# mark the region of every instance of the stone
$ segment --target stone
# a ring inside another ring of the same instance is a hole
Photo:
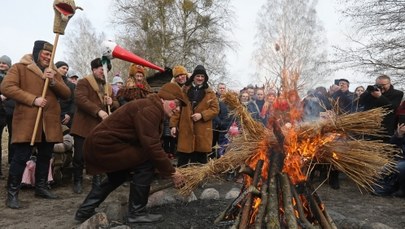
[[[212,188],[207,188],[205,189],[204,189],[200,196],[200,199],[213,199],[218,200],[220,198],[220,194],[219,193],[216,189]]]
[[[101,228],[108,228],[109,226],[109,222],[106,214],[102,212],[101,212],[94,215],[90,218],[81,224],[77,229],[84,229]]]
[[[240,192],[240,189],[238,188],[233,188],[225,194],[225,199],[235,199],[239,196]]]

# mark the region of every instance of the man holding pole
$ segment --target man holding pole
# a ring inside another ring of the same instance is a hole
[[[12,143],[14,144],[15,154],[11,162],[9,170],[7,198],[6,205],[10,208],[16,209],[20,208],[18,196],[23,173],[27,162],[36,148],[37,157],[35,175],[35,195],[42,198],[53,199],[58,197],[49,191],[47,183],[49,165],[55,143],[62,142],[63,138],[60,122],[60,117],[61,111],[58,102],[58,98],[67,99],[71,94],[70,90],[63,81],[62,76],[50,67],[51,63],[53,47],[49,42],[39,40],[34,43],[33,53],[24,56],[19,63],[12,66],[8,72],[1,85],[1,93],[7,97],[16,101],[14,113]],[[32,137],[32,131],[34,128],[37,112],[40,107],[43,111],[39,121],[38,130]],[[42,93],[45,85],[48,87],[48,92],[44,98]],[[34,145],[29,144],[34,138]],[[49,84],[44,84],[48,80]]]
[[[74,138],[73,174],[74,185],[73,188],[74,193],[80,194],[82,192],[83,172],[84,167],[83,150],[83,144],[85,139],[92,129],[104,119],[109,116],[107,106],[111,106],[112,110],[113,110],[119,107],[119,103],[112,94],[112,88],[105,79],[105,74],[103,68],[102,60],[100,58],[96,58],[91,63],[92,74],[86,76],[82,79],[78,81],[75,92],[75,98],[74,98],[77,109],[72,122],[71,134]],[[93,177],[93,184],[100,184],[100,175],[98,175]],[[112,66],[108,63],[108,71]]]

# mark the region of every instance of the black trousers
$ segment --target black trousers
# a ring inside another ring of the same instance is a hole
[[[185,153],[181,152],[177,152],[177,167],[181,167],[186,165],[190,163],[194,163],[205,164],[208,162],[208,158],[207,157],[208,153],[200,152]]]
[[[26,163],[30,158],[33,152],[33,147],[28,143],[15,143],[14,146],[15,154],[12,159],[9,170],[9,175],[17,177],[21,180],[25,167],[26,167]],[[49,169],[50,160],[52,157],[54,143],[46,142],[45,140],[40,143],[36,143],[34,146],[37,148],[36,173],[41,174],[47,174]],[[43,138],[44,140],[44,135]]]
[[[78,136],[75,135],[74,138],[74,151],[72,164],[74,171],[75,175],[81,177],[83,172],[84,166],[83,147],[85,139],[85,138]]]

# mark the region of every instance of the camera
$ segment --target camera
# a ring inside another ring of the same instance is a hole
[[[368,92],[372,92],[377,91],[382,89],[382,87],[378,85],[368,85],[366,89]]]

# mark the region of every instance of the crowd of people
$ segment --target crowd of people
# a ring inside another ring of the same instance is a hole
[[[6,54],[0,57],[1,102],[0,117],[1,134],[6,126],[8,133],[8,169],[6,207],[13,209],[20,209],[19,193],[26,164],[32,155],[36,155],[35,182],[35,196],[47,199],[59,198],[51,189],[48,182],[48,173],[54,153],[69,152],[73,169],[72,190],[78,194],[83,193],[83,177],[84,171],[92,176],[92,188],[75,214],[75,220],[84,221],[96,213],[95,209],[119,186],[130,180],[127,223],[148,223],[161,220],[163,216],[146,213],[146,206],[151,183],[158,171],[160,177],[171,177],[177,189],[184,184],[184,178],[176,168],[196,164],[204,164],[213,158],[219,158],[226,154],[226,148],[232,137],[240,133],[241,127],[238,118],[232,115],[222,97],[228,90],[226,83],[210,84],[208,72],[203,65],[198,65],[190,72],[183,66],[177,65],[163,73],[172,76],[171,82],[165,84],[157,91],[153,91],[146,80],[146,68],[136,64],[130,64],[128,77],[124,80],[119,73],[115,75],[111,83],[106,82],[102,59],[96,58],[89,63],[91,74],[82,77],[70,72],[68,63],[61,61],[50,63],[53,47],[48,41],[35,41],[32,53],[26,55],[15,65]],[[296,122],[315,121],[333,112],[337,115],[364,111],[383,106],[392,111],[383,118],[382,126],[387,130],[387,136],[379,139],[387,143],[397,144],[400,148],[405,149],[405,105],[402,91],[395,90],[388,75],[379,75],[375,82],[366,87],[360,86],[350,92],[350,82],[346,79],[337,80],[330,88],[320,87],[310,89],[301,100],[296,90],[286,91],[275,88],[268,88],[249,85],[238,92],[240,102],[255,120],[267,126],[271,120],[278,120],[282,126]],[[380,181],[374,195],[393,195],[405,197],[405,158],[400,154],[397,165],[398,173]],[[329,185],[335,189],[339,189],[339,170],[332,169],[329,176]],[[41,110],[37,132],[33,133],[38,111]],[[0,177],[4,178],[4,171],[0,166]],[[43,96],[43,87],[47,87],[47,94]],[[109,63],[106,69],[111,70]]]

